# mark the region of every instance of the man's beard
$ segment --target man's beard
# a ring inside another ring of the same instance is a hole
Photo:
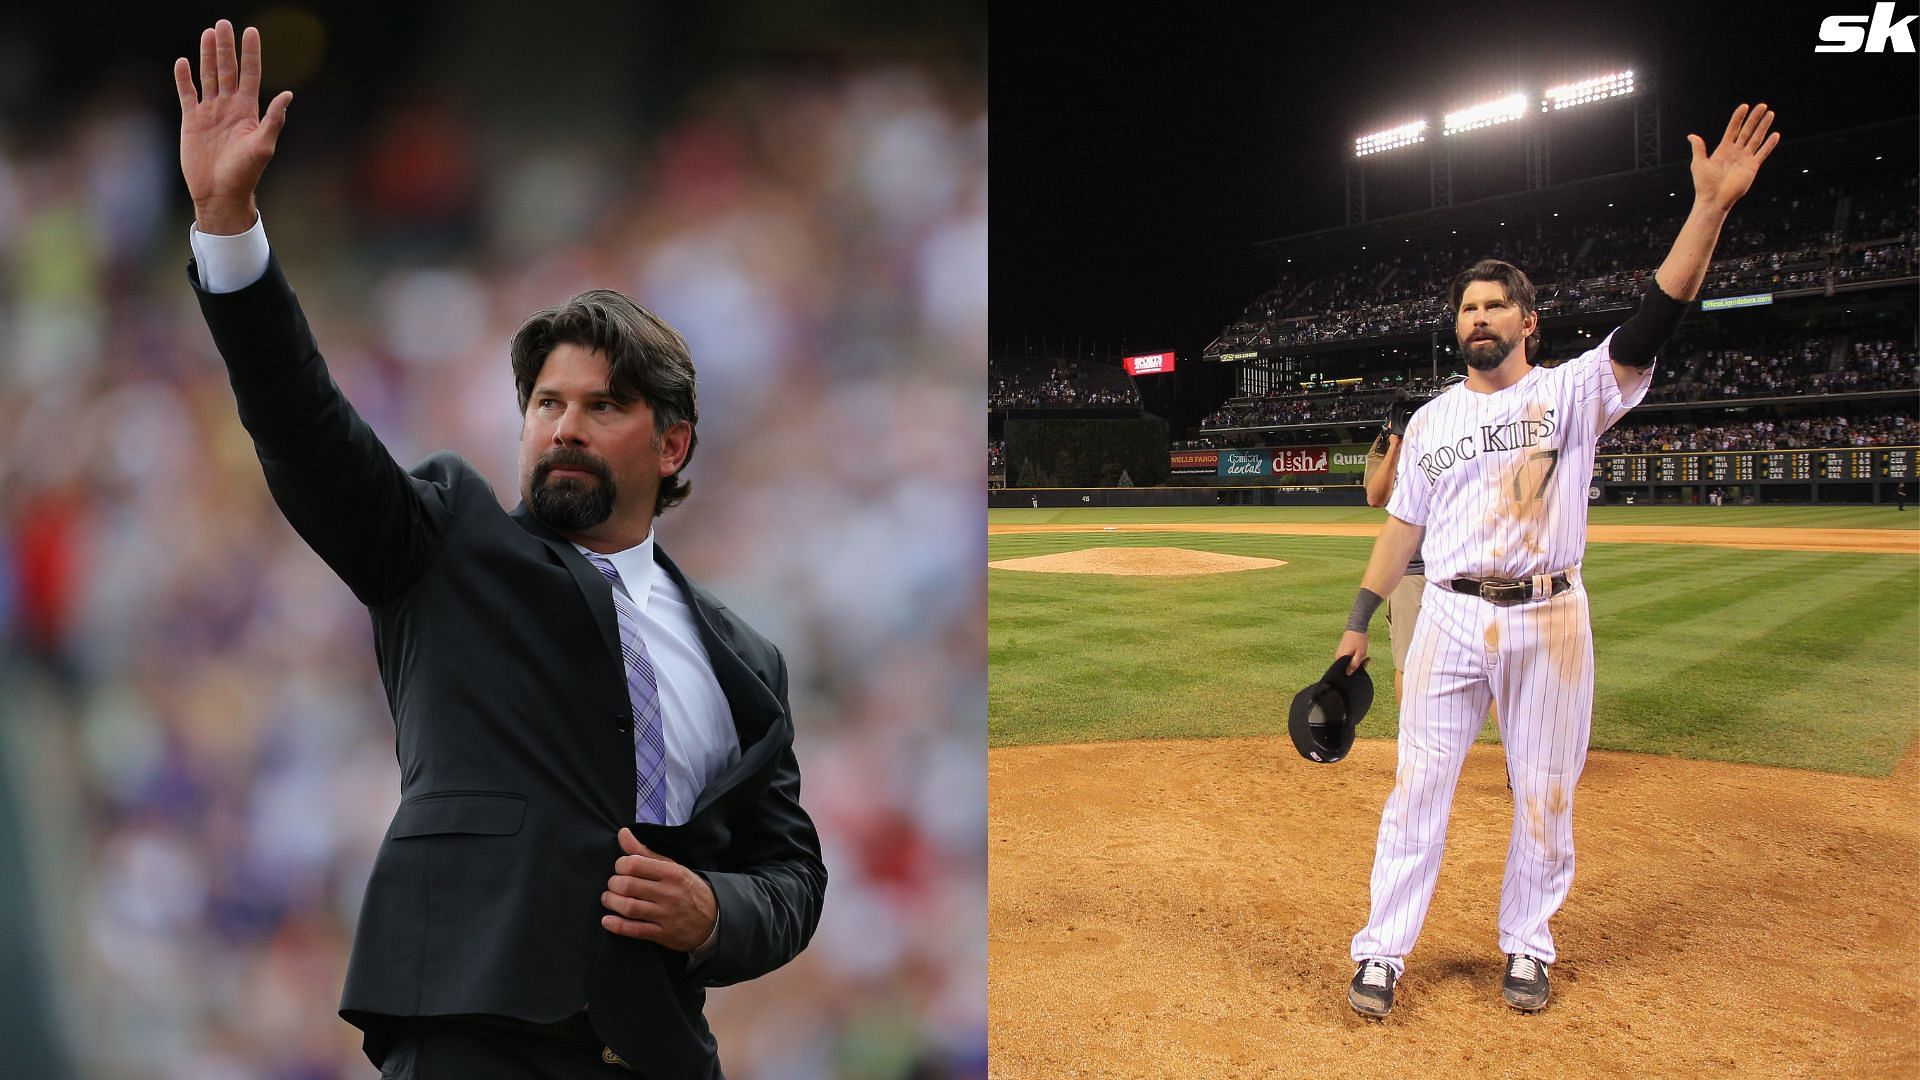
[[[1501,366],[1512,351],[1515,344],[1514,340],[1501,337],[1496,331],[1475,331],[1485,334],[1489,340],[1484,344],[1477,343],[1470,338],[1460,343],[1461,351],[1468,365],[1476,370],[1491,371]]]
[[[604,522],[611,515],[617,492],[613,478],[605,462],[583,451],[569,448],[556,448],[543,455],[535,464],[531,484],[531,509],[536,517],[551,528],[564,532],[580,532]],[[594,478],[593,483],[574,476],[551,477],[556,468],[574,468],[589,472]]]

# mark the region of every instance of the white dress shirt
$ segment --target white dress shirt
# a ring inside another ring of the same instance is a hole
[[[654,538],[651,531],[640,545],[604,556],[614,564],[638,614],[638,630],[655,666],[664,732],[667,822],[674,825],[687,821],[700,791],[740,758],[740,746],[727,700],[717,681],[697,629],[694,612],[679,586],[654,562]],[[584,556],[589,549],[575,545]]]

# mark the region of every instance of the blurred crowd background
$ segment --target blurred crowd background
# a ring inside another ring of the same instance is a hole
[[[473,460],[512,506],[518,421],[505,344],[521,317],[591,286],[625,290],[686,334],[699,369],[702,436],[689,500],[658,523],[662,546],[787,652],[806,804],[819,826],[831,877],[823,921],[810,950],[774,976],[714,993],[708,1008],[730,1077],[983,1077],[986,1047],[984,562],[978,424],[987,349],[985,4],[691,6],[553,2],[529,9],[504,3],[262,8],[140,15],[101,42],[87,12],[37,11],[0,29],[0,412],[0,665],[0,1006],[9,1018],[0,1053],[20,1075],[308,1080],[375,1075],[336,1009],[346,951],[372,856],[399,797],[392,727],[375,672],[367,616],[273,508],[185,277],[191,209],[179,173],[171,64],[217,16],[263,31],[266,93],[295,89],[288,125],[260,195],[267,230],[339,383],[403,464],[449,448]]]

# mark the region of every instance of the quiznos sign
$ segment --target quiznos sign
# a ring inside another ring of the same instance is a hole
[[[1171,352],[1160,353],[1123,357],[1123,365],[1128,374],[1135,376],[1175,371],[1175,354]]]

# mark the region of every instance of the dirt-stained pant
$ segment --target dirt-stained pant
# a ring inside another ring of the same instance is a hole
[[[1380,959],[1402,973],[1433,898],[1454,791],[1467,753],[1479,732],[1490,700],[1496,705],[1516,807],[1497,920],[1500,952],[1528,954],[1550,964],[1557,958],[1548,924],[1567,896],[1574,870],[1572,811],[1574,789],[1585,761],[1591,718],[1594,666],[1587,597],[1575,569],[1573,588],[1549,599],[1502,607],[1428,582],[1404,673],[1396,781],[1383,812],[1370,884],[1369,922],[1351,941],[1352,960]]]

